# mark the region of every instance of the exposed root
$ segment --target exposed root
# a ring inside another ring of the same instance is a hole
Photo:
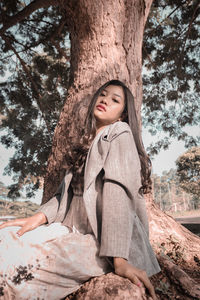
[[[174,263],[173,264],[172,260],[164,256],[159,256],[158,259],[160,264],[162,268],[165,272],[172,283],[176,285],[177,289],[194,299],[200,299],[200,285],[195,281],[184,271],[178,266]]]

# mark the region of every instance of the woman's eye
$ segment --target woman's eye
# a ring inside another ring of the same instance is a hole
[[[120,102],[116,99],[113,99],[114,102],[118,103]]]
[[[105,96],[105,94],[103,93],[101,93],[100,96]]]

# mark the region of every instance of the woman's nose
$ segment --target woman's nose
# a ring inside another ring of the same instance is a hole
[[[109,103],[108,102],[106,97],[102,97],[104,98],[101,98],[101,102],[105,104]]]

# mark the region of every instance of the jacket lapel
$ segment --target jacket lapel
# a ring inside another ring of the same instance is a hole
[[[99,173],[103,167],[105,160],[107,156],[110,144],[107,138],[109,129],[109,125],[106,128],[97,134],[89,150],[86,161],[84,179],[84,192],[83,197],[88,218],[91,226],[97,239],[98,235],[97,223],[98,223],[96,211],[97,209],[96,204],[98,193],[96,189],[95,181]]]
[[[97,176],[101,170],[104,164],[105,159],[108,152],[109,144],[110,144],[108,140],[107,139],[108,132],[109,130],[109,126],[107,126],[107,127],[98,133],[90,147],[86,160],[84,176],[84,190],[87,190],[93,181]]]

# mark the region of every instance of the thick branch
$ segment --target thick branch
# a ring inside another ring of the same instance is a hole
[[[22,10],[15,15],[11,17],[7,17],[6,20],[5,24],[3,26],[0,30],[0,35],[4,34],[6,31],[8,29],[23,20],[35,11],[40,8],[48,7],[53,6],[57,6],[59,5],[59,1],[55,0],[35,0],[28,5]]]

